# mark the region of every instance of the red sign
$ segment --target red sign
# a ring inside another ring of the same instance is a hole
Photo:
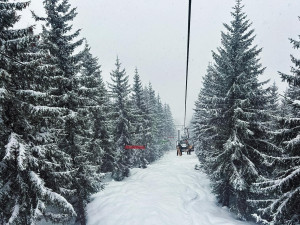
[[[145,149],[145,146],[129,145],[125,145],[125,147],[123,148],[128,149]]]

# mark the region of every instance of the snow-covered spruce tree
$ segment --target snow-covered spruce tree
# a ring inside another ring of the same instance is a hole
[[[269,87],[268,96],[268,103],[269,103],[267,107],[266,108],[270,110],[270,112],[274,114],[275,116],[278,112],[279,108],[279,97],[278,88],[275,82]]]
[[[300,150],[299,152],[300,146],[300,68],[299,59],[297,59],[293,56],[291,56],[291,60],[294,65],[291,69],[291,74],[280,73],[283,80],[288,82],[289,86],[285,99],[287,106],[285,109],[287,109],[286,115],[281,119],[281,128],[275,131],[275,136],[276,144],[284,149],[281,157],[276,159],[276,169],[272,175],[256,185],[259,189],[259,191],[265,194],[267,200],[253,201],[260,206],[258,213],[254,215],[257,219],[259,221],[265,224],[282,224],[295,225],[300,223]],[[300,40],[289,39],[296,50],[300,48]]]
[[[85,106],[88,110],[90,114],[89,117],[89,126],[90,130],[88,133],[90,140],[89,142],[90,146],[90,150],[92,158],[90,159],[95,165],[102,166],[102,162],[104,153],[110,148],[109,137],[107,127],[107,121],[108,123],[107,114],[108,107],[107,102],[108,94],[103,82],[101,74],[100,67],[98,64],[98,58],[92,56],[90,52],[90,48],[86,43],[85,49],[83,52],[81,73],[79,78],[80,84],[79,92],[82,98],[84,98]]]
[[[49,106],[50,98],[46,92],[48,81],[49,68],[45,65],[48,57],[46,53],[36,48],[38,36],[34,36],[32,27],[14,30],[10,28],[20,19],[16,12],[25,8],[30,4],[26,2],[14,2],[2,1],[0,13],[1,22],[0,31],[0,42],[1,54],[0,58],[1,92],[1,100],[0,104],[2,109],[1,116],[4,125],[1,139],[0,186],[0,224],[36,224],[37,220],[44,218],[56,222],[66,222],[76,213],[71,205],[60,193],[66,189],[67,185],[60,183],[54,191],[43,177],[46,173],[48,177],[60,180],[70,178],[67,168],[69,157],[57,149],[55,137],[55,129],[48,123],[60,110]],[[55,211],[48,210],[48,206],[55,207]],[[64,166],[60,163],[64,159]]]
[[[133,133],[132,138],[132,142],[136,144],[141,145],[147,146],[146,133],[146,129],[145,129],[147,122],[146,108],[145,101],[142,84],[140,78],[137,68],[135,71],[133,87],[132,88],[132,95],[131,99],[132,103],[132,118],[133,116],[132,123]],[[144,168],[146,168],[147,162],[146,157],[145,150],[133,150],[132,160],[135,167]]]
[[[71,182],[71,187],[76,192],[71,196],[66,196],[73,205],[77,213],[76,222],[82,224],[86,224],[85,207],[89,200],[89,196],[100,189],[101,185],[100,181],[101,177],[96,166],[89,160],[94,152],[90,152],[91,144],[90,126],[89,109],[89,105],[92,100],[86,102],[87,96],[83,95],[82,87],[80,90],[80,84],[81,78],[79,74],[81,66],[80,60],[84,57],[84,51],[77,54],[74,53],[77,47],[82,45],[83,39],[75,40],[79,35],[80,29],[72,33],[72,28],[71,21],[77,16],[76,9],[71,7],[67,0],[45,0],[43,2],[46,13],[46,17],[39,17],[34,14],[35,20],[40,20],[45,22],[42,34],[43,41],[42,48],[49,51],[53,61],[55,75],[53,78],[55,84],[51,89],[51,94],[54,100],[54,106],[64,108],[66,111],[58,117],[59,122],[57,126],[61,131],[58,140],[58,145],[61,150],[71,156],[72,168],[74,172]],[[87,92],[93,92],[90,88]]]
[[[272,146],[266,140],[267,138],[264,123],[260,123],[266,119],[264,107],[266,103],[266,91],[262,87],[264,83],[258,83],[258,76],[262,74],[264,70],[259,62],[258,55],[262,51],[252,44],[254,40],[255,36],[253,36],[254,30],[250,29],[251,24],[242,10],[241,0],[237,0],[232,15],[233,19],[230,24],[224,24],[227,31],[226,33],[222,32],[222,47],[218,48],[218,53],[213,53],[214,62],[213,69],[213,73],[216,73],[216,92],[216,96],[208,97],[208,104],[204,105],[207,108],[211,118],[203,124],[208,128],[215,134],[214,139],[213,150],[209,155],[209,169],[214,191],[220,203],[224,206],[228,206],[231,210],[237,214],[240,219],[246,219],[250,217],[251,208],[247,200],[251,196],[250,189],[251,184],[260,176],[260,165],[264,157],[262,153]]]
[[[157,104],[156,102],[156,107],[157,115],[156,113],[157,121],[157,138],[158,158],[162,156],[165,152],[165,151],[169,150],[168,145],[168,140],[167,134],[165,129],[166,123],[166,116],[164,113],[163,105],[162,103],[159,95],[158,94],[156,98]]]
[[[153,89],[151,83],[149,83],[148,87],[144,87],[145,98],[147,117],[146,134],[146,138],[148,143],[147,148],[147,161],[150,163],[158,159],[158,151],[159,151],[157,147],[158,140],[157,131],[157,109],[156,105],[157,103],[155,91]]]
[[[143,111],[143,131],[144,129],[143,135],[143,139],[145,142],[147,148],[145,152],[144,153],[144,159],[146,162],[146,164],[148,164],[153,161],[149,160],[153,157],[151,155],[152,153],[151,149],[150,151],[152,144],[152,135],[151,131],[152,127],[152,118],[150,114],[148,104],[149,98],[149,94],[148,87],[146,86],[144,86],[142,90],[143,100],[144,98]]]
[[[273,133],[275,129],[279,128],[278,127],[278,122],[277,122],[280,118],[280,111],[279,102],[280,104],[279,97],[278,88],[275,82],[271,85],[271,86],[267,88],[266,96],[267,98],[267,103],[265,107],[265,110],[268,111],[269,118],[266,124],[266,125],[271,133]],[[270,136],[271,138],[273,134]]]
[[[172,115],[171,110],[169,105],[165,103],[164,106],[164,129],[165,137],[168,141],[168,149],[170,149],[174,148],[175,144],[175,136],[176,136],[174,120]]]
[[[115,163],[112,173],[112,177],[116,180],[119,181],[123,179],[127,176],[129,176],[130,158],[132,154],[131,154],[130,150],[125,150],[124,146],[131,143],[131,124],[130,117],[131,119],[131,114],[129,106],[129,100],[130,86],[128,83],[128,77],[126,74],[125,69],[121,69],[121,63],[117,57],[116,64],[116,69],[111,72],[111,83],[108,84],[109,86],[112,103],[111,109],[110,110],[111,130],[113,138],[113,143]]]
[[[107,151],[110,147],[107,125],[107,93],[101,75],[100,66],[98,65],[97,58],[93,57],[90,52],[90,48],[86,42],[84,51],[82,53],[80,74],[77,78],[79,83],[78,95],[80,100],[80,104],[78,110],[78,115],[83,118],[83,123],[81,126],[82,131],[79,135],[79,140],[85,152],[79,156],[83,158],[79,169],[84,171],[78,174],[78,180],[83,182],[79,184],[78,195],[79,193],[78,206],[79,204],[83,213],[85,211],[86,206],[90,199],[91,194],[100,190],[102,160],[104,155],[104,151]],[[81,224],[86,224],[86,219],[84,215],[80,219]]]
[[[195,104],[194,120],[193,124],[192,131],[195,141],[195,151],[200,161],[203,162],[203,168],[206,169],[208,174],[211,174],[209,163],[216,151],[216,149],[221,149],[226,141],[227,133],[227,125],[225,124],[226,120],[224,120],[224,112],[226,111],[225,104],[225,94],[226,96],[225,83],[224,78],[220,75],[212,65],[208,65],[207,72],[203,78],[203,85],[198,96],[198,99]]]
[[[145,104],[146,108],[144,118],[144,123],[145,137],[147,144],[146,156],[146,160],[150,163],[160,158],[164,153],[164,152],[168,150],[171,144],[167,141],[168,137],[173,137],[175,128],[171,112],[169,106],[166,106],[166,113],[164,107],[160,99],[159,95],[156,94],[152,87],[150,82],[149,85],[144,87],[143,91],[145,100]]]
[[[108,123],[108,119],[107,115],[108,111],[108,93],[106,89],[101,75],[100,67],[98,64],[98,58],[92,56],[90,52],[90,48],[87,43],[83,52],[82,62],[81,75],[79,78],[80,82],[80,86],[79,91],[81,95],[85,98],[85,104],[90,114],[89,117],[89,125],[90,131],[86,133],[90,136],[89,146],[90,144],[89,151],[91,153],[89,160],[94,164],[101,167],[101,171],[104,172],[112,171],[113,160],[113,156],[112,156],[107,125]]]
[[[34,42],[33,32],[33,28],[32,26],[22,29],[10,29],[21,19],[16,13],[29,6],[29,2],[9,2],[4,0],[0,2],[1,6],[0,37],[0,48],[1,53],[0,57],[1,61],[0,67],[1,71],[0,76],[0,98],[1,104],[0,109],[1,114],[0,121],[1,125],[0,130],[0,148],[1,146],[0,156],[4,157],[5,151],[3,151],[4,147],[7,143],[7,138],[10,132],[8,128],[10,125],[5,123],[6,118],[5,117],[5,111],[4,104],[5,100],[8,100],[11,95],[12,83],[12,75],[10,73],[16,74],[19,68],[24,68],[24,65],[21,65],[11,58],[23,53],[27,50],[29,45]],[[9,72],[8,70],[13,64],[13,69],[12,67]],[[24,42],[20,42],[23,37]]]

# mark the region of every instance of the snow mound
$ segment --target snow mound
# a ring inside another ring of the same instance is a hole
[[[199,162],[195,155],[184,155],[180,157],[176,157],[176,151],[169,151],[162,159],[151,165],[146,169],[132,169],[130,177],[121,182],[112,181],[108,182],[105,190],[93,195],[93,201],[87,206],[88,218],[88,225],[173,225],[244,225],[251,224],[237,220],[230,214],[226,208],[217,207],[215,197],[211,194],[209,181],[205,174],[193,168]]]

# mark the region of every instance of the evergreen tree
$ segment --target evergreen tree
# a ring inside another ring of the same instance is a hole
[[[139,74],[137,68],[135,71],[133,88],[132,89],[133,114],[132,125],[134,130],[133,131],[134,134],[132,139],[135,144],[147,146],[147,143],[145,131],[147,115],[146,114],[146,108],[144,96],[143,89]],[[134,166],[142,168],[146,168],[147,161],[146,160],[145,150],[133,150],[133,156],[132,158]]]
[[[144,99],[144,105],[143,124],[143,129],[144,131],[143,138],[146,144],[147,149],[145,153],[144,154],[144,160],[146,161],[146,165],[147,164],[151,163],[153,158],[152,156],[153,152],[152,151],[152,146],[153,136],[151,132],[152,128],[152,119],[149,108],[149,91],[147,86],[144,86],[143,90],[142,91]]]
[[[300,74],[299,59],[297,59],[293,56],[291,56],[291,60],[294,65],[291,69],[291,74],[279,73],[284,81],[288,81],[289,88],[286,94],[285,104],[289,107],[285,107],[287,110],[280,122],[280,127],[275,134],[275,142],[279,147],[283,148],[283,155],[274,159],[276,167],[273,174],[256,185],[260,193],[264,193],[265,196],[262,200],[254,201],[259,207],[258,214],[254,214],[258,221],[267,224],[287,224],[294,225],[299,224],[300,220],[300,167],[300,114]],[[300,45],[300,41],[289,39],[295,49],[299,49]]]
[[[45,52],[40,51],[36,48],[38,36],[34,36],[32,27],[14,30],[10,28],[18,21],[19,17],[16,12],[27,7],[30,3],[24,2],[11,3],[3,0],[0,4],[4,7],[0,12],[1,23],[0,30],[0,44],[3,51],[0,56],[1,66],[0,70],[1,78],[1,119],[4,125],[1,138],[0,155],[1,159],[0,174],[0,202],[1,206],[0,219],[0,224],[36,224],[36,221],[42,218],[48,219],[54,222],[66,222],[76,213],[71,205],[60,193],[68,191],[68,186],[58,182],[56,189],[52,188],[45,176],[53,178],[53,181],[70,179],[70,174],[67,169],[70,160],[68,156],[58,150],[55,139],[56,130],[49,124],[50,118],[56,116],[59,109],[49,106],[50,98],[46,92],[48,81],[48,67],[44,65],[48,56]],[[56,211],[50,210],[48,206],[55,207]],[[61,158],[65,160],[63,165]]]
[[[157,104],[156,102],[156,107],[157,115],[156,113],[157,121],[157,134],[156,134],[158,154],[157,158],[161,157],[164,153],[165,151],[169,150],[168,148],[167,139],[167,135],[165,131],[165,125],[166,118],[164,112],[163,105],[161,102],[160,96],[158,94],[156,98]]]
[[[91,141],[92,137],[89,133],[90,126],[89,109],[92,100],[86,101],[89,96],[84,95],[93,91],[86,86],[87,91],[85,93],[80,83],[82,77],[78,76],[81,68],[80,60],[84,57],[84,52],[75,53],[76,48],[82,45],[83,39],[76,40],[80,33],[80,29],[72,33],[72,28],[71,21],[77,16],[76,9],[71,7],[67,0],[60,1],[58,0],[44,1],[43,2],[46,13],[46,17],[39,17],[34,14],[36,20],[46,21],[42,34],[43,42],[41,46],[43,49],[48,50],[53,60],[53,64],[54,68],[52,81],[51,94],[53,97],[53,105],[60,108],[64,108],[66,111],[59,115],[59,123],[56,124],[61,131],[58,140],[58,147],[65,153],[71,156],[72,168],[74,172],[72,181],[70,179],[70,187],[75,191],[73,196],[66,196],[75,208],[77,214],[76,221],[82,224],[86,224],[85,206],[89,200],[89,196],[101,188],[100,181],[101,177],[97,171],[97,167],[89,160],[93,155]]]
[[[266,126],[268,130],[271,139],[272,139],[274,134],[274,130],[275,130],[279,128],[279,124],[278,121],[281,120],[280,110],[280,106],[279,103],[280,103],[279,98],[278,88],[274,82],[268,89],[267,87],[267,92],[266,94],[267,100],[266,104],[265,109],[269,116]]]
[[[92,56],[90,52],[90,47],[86,44],[85,48],[82,54],[81,72],[78,78],[79,85],[78,94],[80,100],[80,104],[78,110],[78,116],[81,116],[82,123],[80,127],[81,132],[77,132],[79,144],[82,148],[76,157],[78,160],[78,173],[76,175],[75,179],[78,179],[78,183],[74,182],[77,186],[77,195],[78,193],[77,208],[81,215],[78,220],[82,224],[86,224],[86,214],[85,209],[87,204],[90,200],[90,195],[98,191],[102,188],[101,183],[101,175],[102,157],[104,154],[104,149],[109,148],[108,134],[106,126],[105,110],[106,106],[105,101],[106,96],[106,91],[101,77],[100,68],[97,63],[97,59]]]
[[[278,88],[275,82],[274,82],[272,86],[269,88],[268,99],[269,107],[267,107],[270,111],[270,113],[276,114],[277,111],[278,113],[279,105],[279,99]]]
[[[107,124],[109,122],[107,117],[108,111],[108,94],[101,76],[100,66],[98,64],[98,58],[92,56],[90,52],[90,48],[87,43],[83,52],[82,63],[81,75],[80,80],[80,87],[79,91],[85,99],[85,104],[88,109],[89,113],[89,126],[90,130],[88,133],[90,139],[89,144],[89,152],[92,152],[90,160],[94,164],[101,167],[101,171],[104,172],[112,171],[113,158],[110,152],[111,147],[110,146],[109,136]]]
[[[14,25],[14,24],[18,22],[20,18],[16,13],[29,6],[29,2],[20,2],[14,3],[6,1],[1,1],[1,5],[3,9],[1,9],[0,40],[1,52],[0,56],[1,61],[0,74],[1,77],[0,82],[0,98],[1,104],[0,109],[1,115],[0,119],[1,127],[0,134],[1,136],[0,141],[0,145],[1,149],[0,156],[4,156],[5,152],[3,151],[4,147],[7,143],[9,134],[9,123],[5,123],[5,120],[10,120],[10,118],[6,118],[5,111],[5,102],[9,100],[12,95],[12,80],[17,76],[17,72],[20,68],[24,69],[24,65],[20,64],[18,54],[22,54],[24,58],[24,53],[28,48],[28,46],[34,42],[33,30],[32,26],[22,29],[11,29]],[[23,38],[25,42],[21,42],[21,38]]]
[[[176,136],[174,120],[172,115],[171,110],[169,105],[165,103],[164,106],[164,125],[164,129],[165,137],[168,138],[168,149],[172,149],[175,145],[175,134]]]
[[[115,180],[122,180],[124,177],[129,176],[130,158],[131,156],[130,150],[124,150],[124,145],[131,143],[131,137],[130,133],[131,127],[129,103],[129,99],[130,87],[128,83],[128,77],[126,74],[125,69],[121,70],[121,65],[119,60],[117,57],[116,64],[116,69],[111,72],[111,82],[109,85],[112,101],[111,113],[110,118],[112,122],[112,128],[113,140],[114,142],[113,147],[115,150],[114,156],[115,160],[115,164],[113,169],[112,176]]]
[[[213,189],[216,194],[219,201],[223,206],[227,206],[242,219],[248,218],[252,209],[247,201],[251,197],[250,190],[251,185],[260,175],[263,171],[261,164],[265,158],[263,153],[273,146],[267,140],[266,128],[263,122],[267,119],[267,113],[264,107],[267,101],[266,92],[262,87],[264,83],[258,83],[258,76],[262,74],[264,70],[259,62],[258,55],[262,51],[252,44],[254,40],[255,36],[253,36],[254,30],[249,29],[251,25],[246,15],[242,11],[241,1],[237,0],[234,9],[232,13],[233,19],[230,25],[224,24],[227,33],[222,32],[222,47],[218,48],[218,53],[212,53],[215,63],[209,70],[206,82],[209,89],[201,93],[197,108],[204,103],[203,107],[206,111],[202,110],[198,113],[197,117],[206,119],[198,127],[198,135],[203,131],[208,138],[205,142],[206,146],[213,141],[212,147],[209,147],[207,169],[211,172],[210,176],[213,182]]]
[[[224,81],[222,77],[216,71],[212,65],[209,65],[206,74],[203,78],[203,85],[198,96],[198,99],[195,104],[194,122],[193,123],[192,131],[195,141],[195,150],[198,157],[201,162],[203,162],[203,167],[209,175],[213,171],[209,171],[209,164],[210,160],[213,156],[216,150],[222,147],[226,140],[226,127],[218,125],[225,122],[223,114],[224,103],[223,98],[225,94],[223,87]]]
[[[158,142],[157,135],[157,116],[156,118],[157,112],[157,103],[155,91],[153,89],[151,83],[149,83],[148,87],[144,88],[145,94],[146,111],[148,116],[146,128],[146,138],[148,143],[147,147],[149,150],[147,156],[147,161],[150,163],[158,159],[158,151],[157,146]]]

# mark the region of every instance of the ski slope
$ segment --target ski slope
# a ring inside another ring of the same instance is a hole
[[[88,220],[88,225],[190,225],[242,225],[251,224],[236,220],[225,208],[217,207],[215,198],[210,190],[209,181],[205,174],[198,170],[193,169],[198,162],[197,158],[194,154],[190,155],[176,156],[176,151],[170,151],[161,159],[151,165],[146,169],[131,169],[131,176],[120,182],[112,181],[108,182],[105,190],[93,195],[93,201],[87,206]]]

